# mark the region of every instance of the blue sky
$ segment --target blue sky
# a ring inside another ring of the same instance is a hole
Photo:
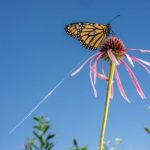
[[[31,136],[33,122],[32,117],[28,118],[17,130],[10,135],[8,134],[11,129],[28,114],[31,110],[58,82],[89,52],[81,46],[78,42],[67,35],[64,30],[65,25],[73,22],[86,21],[107,24],[109,20],[118,14],[122,15],[112,23],[112,27],[118,37],[122,39],[127,47],[150,49],[149,36],[150,32],[149,28],[150,24],[150,1],[146,0],[116,0],[112,1],[96,0],[78,0],[74,1],[66,0],[42,0],[28,0],[24,1],[16,0],[1,0],[0,3],[0,67],[1,71],[0,86],[0,116],[1,120],[0,127],[1,130],[0,143],[1,148],[7,150],[21,150],[24,143],[27,137]],[[98,82],[98,98],[94,98],[91,86],[89,80],[88,66],[86,66],[80,74],[72,78],[68,78],[31,116],[43,114],[51,119],[52,132],[56,134],[54,150],[65,150],[70,148],[74,137],[78,139],[80,145],[88,145],[90,150],[95,150],[98,144],[105,98],[106,85],[101,81]],[[150,112],[147,108],[150,104],[150,89],[149,87],[150,77],[140,66],[136,65],[134,71],[145,93],[147,100],[141,100],[133,86],[132,82],[124,68],[120,66],[119,69],[121,78],[127,94],[133,102],[129,104],[122,99],[115,84],[115,96],[110,105],[109,115],[105,139],[113,141],[116,136],[122,138],[122,143],[117,150],[148,150],[150,146],[150,136],[146,134],[143,128],[146,125],[150,127]],[[129,53],[149,61],[150,57],[148,54],[141,54],[137,52]]]

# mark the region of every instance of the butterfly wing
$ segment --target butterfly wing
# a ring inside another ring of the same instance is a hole
[[[80,41],[84,47],[94,50],[98,48],[106,38],[109,35],[110,31],[108,26],[106,25],[97,24],[89,23],[84,23],[84,25],[82,29],[82,32],[80,34]]]
[[[73,23],[68,25],[65,27],[65,29],[66,33],[72,37],[77,38],[75,39],[79,39],[79,38],[82,28],[82,23]]]
[[[98,48],[110,33],[110,26],[108,25],[97,24],[93,23],[84,22],[80,22],[78,23],[74,23],[67,26],[66,27],[66,32],[71,36],[79,40],[84,47],[89,49],[94,50]]]

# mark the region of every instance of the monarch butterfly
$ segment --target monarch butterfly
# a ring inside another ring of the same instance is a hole
[[[80,42],[84,47],[89,49],[92,50],[96,50],[110,34],[111,28],[110,23],[105,25],[104,24],[100,24],[87,22],[79,22],[75,23],[72,23],[66,26],[65,29],[66,33],[72,37],[75,38],[80,41]],[[117,17],[121,15],[118,15],[114,17],[111,21],[115,19]]]

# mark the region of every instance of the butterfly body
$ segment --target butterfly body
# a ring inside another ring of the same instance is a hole
[[[65,28],[65,32],[66,30],[67,34],[76,39],[80,41],[80,42],[84,47],[89,49],[92,50],[96,50],[103,42],[109,35],[110,33],[110,24],[105,25],[101,24],[86,22],[76,22],[78,23],[74,23],[67,25]]]

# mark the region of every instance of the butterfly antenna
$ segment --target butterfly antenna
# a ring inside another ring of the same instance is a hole
[[[117,15],[111,19],[108,23],[109,24],[115,20],[117,18],[121,16],[119,15]]]
[[[114,31],[110,28],[111,32],[111,35],[115,36],[116,35]]]

